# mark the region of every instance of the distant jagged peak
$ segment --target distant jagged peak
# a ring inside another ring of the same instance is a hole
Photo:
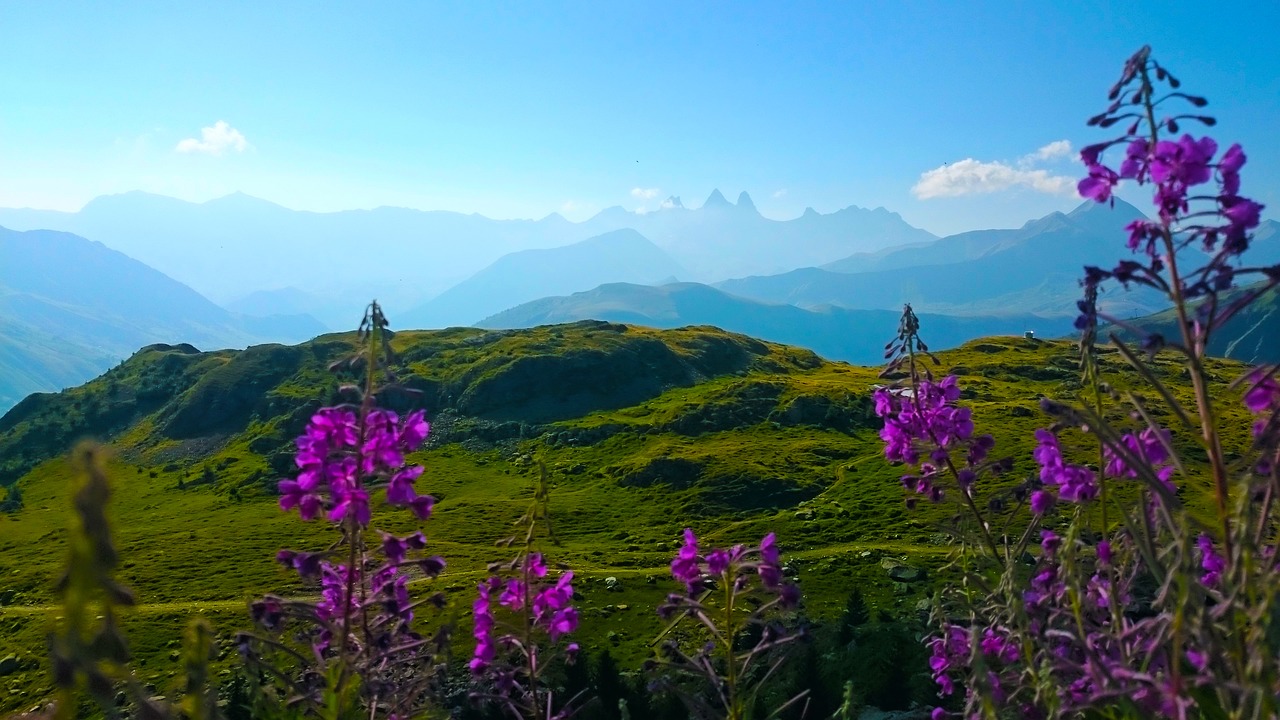
[[[811,206],[807,206],[803,212],[802,217],[811,219],[819,217],[821,215]]]
[[[1058,211],[1054,211],[1045,216],[1026,221],[1020,230],[1046,231],[1053,228],[1069,225],[1071,221],[1067,215]]]
[[[758,212],[749,194],[745,190],[740,193],[736,205],[740,210],[744,209],[748,209],[754,212]]]
[[[236,191],[207,201],[199,204],[206,207],[220,208],[225,207],[240,209],[286,209],[271,201],[248,194],[241,191]]]
[[[193,203],[169,196],[152,193],[141,190],[132,190],[124,192],[108,194],[97,196],[90,200],[78,211],[83,213],[87,210],[126,205],[135,207],[139,204],[146,203],[152,206],[166,206],[173,207],[194,205]]]
[[[1067,217],[1077,219],[1082,217],[1104,215],[1113,217],[1117,215],[1130,219],[1135,219],[1147,216],[1139,208],[1113,195],[1110,202],[1099,203],[1092,200],[1086,200],[1070,212]]]
[[[732,207],[732,205],[724,196],[719,189],[714,189],[702,206],[702,209],[720,207]]]
[[[535,222],[541,223],[549,223],[564,224],[569,222],[562,214],[556,211],[553,211]]]

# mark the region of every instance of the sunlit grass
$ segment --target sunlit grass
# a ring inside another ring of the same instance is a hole
[[[673,586],[666,569],[682,527],[691,526],[712,545],[754,541],[774,530],[805,595],[804,610],[814,617],[834,617],[854,586],[866,593],[873,607],[908,615],[930,594],[930,583],[894,584],[880,565],[885,556],[936,572],[947,557],[946,506],[906,510],[897,470],[884,462],[877,427],[866,410],[877,370],[819,361],[809,353],[704,328],[666,331],[580,323],[500,333],[468,329],[400,334],[395,341],[429,410],[473,411],[490,424],[526,417],[533,436],[438,443],[411,458],[427,468],[417,487],[440,498],[434,518],[421,524],[399,510],[375,510],[375,524],[394,533],[421,527],[449,567],[431,586],[449,592],[447,615],[465,624],[467,608],[486,563],[508,557],[495,545],[529,503],[539,460],[551,471],[553,521],[559,545],[543,544],[550,561],[568,564],[582,579],[582,640],[589,647],[609,646],[624,665],[636,666],[660,626],[653,608]],[[26,709],[49,687],[43,637],[57,611],[52,586],[65,557],[71,470],[64,453],[80,435],[101,435],[110,442],[114,492],[109,511],[122,561],[119,577],[139,598],[126,624],[142,677],[164,693],[178,682],[173,654],[180,628],[192,614],[207,614],[224,644],[247,623],[246,601],[267,591],[301,595],[311,591],[272,560],[279,548],[320,550],[337,537],[329,526],[280,513],[268,489],[280,472],[271,465],[312,407],[331,398],[335,382],[323,368],[354,340],[348,336],[326,336],[292,350],[268,345],[241,367],[234,352],[197,356],[159,350],[144,352],[103,378],[55,396],[0,433],[0,465],[35,463],[20,479],[26,507],[0,519],[0,592],[13,596],[0,611],[0,652],[40,664],[0,679],[0,711]],[[998,483],[1014,484],[1033,472],[1031,432],[1048,422],[1037,408],[1040,396],[1068,397],[1076,391],[1072,344],[996,337],[940,354],[939,373],[957,372],[980,429],[996,434],[997,454],[1015,457],[1014,471]],[[1225,426],[1240,428],[1229,451],[1244,450],[1246,418],[1236,402],[1223,403]],[[661,475],[658,462],[679,461],[698,469],[689,484]],[[1193,508],[1207,503],[1207,488],[1194,478],[1182,483]],[[1213,361],[1211,371],[1222,387],[1241,370],[1235,363]],[[67,425],[58,416],[88,402],[102,406]],[[544,377],[527,378],[519,360],[534,357]],[[147,401],[144,387],[169,387],[171,394]],[[648,367],[661,383],[626,376]],[[603,589],[610,575],[622,581],[616,593]],[[1119,372],[1119,358],[1107,355],[1107,369]],[[1177,369],[1166,364],[1163,371],[1176,386]],[[828,415],[813,417],[814,398]],[[582,388],[559,388],[569,377]],[[215,667],[226,671],[234,651]],[[207,467],[215,482],[201,485]]]

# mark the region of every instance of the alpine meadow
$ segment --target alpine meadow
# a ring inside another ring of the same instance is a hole
[[[13,32],[0,94],[0,450],[0,714],[3,718],[601,720],[1280,719],[1280,223],[1269,213],[1280,201],[1280,66],[1266,44],[1275,8],[1172,8],[1157,4],[887,6],[411,4],[385,0],[365,6],[231,3],[222,8],[6,6],[0,21]],[[750,183],[732,202],[716,187]]]

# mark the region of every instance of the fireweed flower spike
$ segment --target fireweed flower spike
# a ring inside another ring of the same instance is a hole
[[[402,416],[377,404],[379,394],[392,388],[378,383],[381,379],[394,380],[386,319],[375,301],[361,323],[363,387],[343,386],[357,394],[357,403],[318,409],[295,442],[297,475],[279,482],[279,505],[286,513],[296,509],[304,522],[324,517],[342,531],[341,541],[329,549],[317,552],[279,551],[276,560],[319,585],[319,600],[312,602],[269,596],[251,605],[251,616],[270,636],[242,634],[239,645],[247,661],[283,683],[284,689],[306,713],[331,714],[335,702],[347,711],[370,716],[409,716],[429,704],[442,665],[436,661],[448,646],[448,627],[443,628],[433,637],[423,637],[412,625],[422,604],[442,605],[439,595],[415,601],[409,591],[410,572],[433,579],[444,569],[444,559],[426,554],[427,538],[420,530],[403,537],[383,532],[370,542],[373,492],[384,488],[386,505],[408,508],[419,521],[430,517],[434,500],[413,487],[423,471],[421,466],[405,464],[407,455],[421,448],[430,431],[423,410]],[[352,361],[343,361],[334,368],[353,367]]]
[[[683,532],[683,544],[670,564],[673,578],[684,586],[684,592],[672,593],[659,609],[660,616],[673,622],[656,642],[661,642],[661,661],[654,667],[704,682],[702,690],[690,693],[684,686],[671,684],[671,676],[661,676],[656,682],[657,687],[667,687],[681,696],[694,716],[745,720],[764,682],[773,675],[785,660],[785,647],[802,636],[779,622],[785,612],[796,608],[801,596],[796,585],[785,580],[775,535],[769,532],[756,547],[741,545],[700,552],[698,539],[690,528]],[[682,648],[680,644],[663,638],[678,624],[691,617],[702,629],[694,648]],[[759,630],[759,638],[753,647],[743,649],[738,641],[752,628]],[[787,700],[784,709],[802,701],[803,695]]]
[[[1259,368],[1239,380],[1245,409],[1253,414],[1250,451],[1224,452],[1224,397],[1210,393],[1205,350],[1221,326],[1280,281],[1280,266],[1252,267],[1245,258],[1263,206],[1241,194],[1245,151],[1192,130],[1214,122],[1199,111],[1207,102],[1180,89],[1180,82],[1144,48],[1127,61],[1105,111],[1089,120],[1090,126],[1123,128],[1123,134],[1082,149],[1081,196],[1108,203],[1124,181],[1150,187],[1154,213],[1116,229],[1117,251],[1130,255],[1110,267],[1086,267],[1076,328],[1081,331],[1082,397],[1041,402],[1054,424],[1036,431],[1033,458],[1039,470],[1023,487],[1030,507],[1016,522],[1028,528],[1014,549],[1029,548],[1031,566],[996,562],[965,545],[967,584],[944,591],[930,648],[932,672],[948,707],[934,710],[933,717],[1137,718],[1280,717],[1280,651],[1270,639],[1280,633],[1280,589],[1275,534],[1280,493],[1280,386],[1271,367]],[[886,458],[912,466],[903,483],[935,498],[940,480],[947,477],[970,498],[985,485],[978,470],[962,477],[957,446],[966,436],[951,428],[945,384],[918,370],[916,352],[904,338],[918,336],[918,319],[904,319],[888,370],[911,365],[908,387],[882,388],[876,395],[877,412],[885,421]],[[1109,280],[1165,295],[1176,321],[1168,336],[1148,334],[1106,315],[1100,290]],[[1102,333],[1147,388],[1121,391],[1105,380],[1095,344]],[[1170,374],[1153,364],[1158,355],[1163,365],[1176,357],[1190,386],[1191,404],[1165,383]],[[1180,488],[1191,498],[1210,492],[1212,523],[1183,507]],[[1154,418],[1169,418],[1168,430]]]
[[[988,457],[994,446],[994,438],[988,434],[976,435],[970,408],[957,405],[961,392],[957,377],[951,374],[936,382],[927,368],[922,369],[921,358],[928,357],[937,363],[920,338],[918,319],[908,304],[904,309],[898,337],[887,346],[886,356],[891,359],[882,376],[906,367],[908,382],[875,388],[873,395],[875,413],[885,422],[879,436],[885,441],[885,456],[891,463],[907,465],[911,471],[901,477],[904,488],[937,503],[947,498],[949,489],[954,489],[955,496],[975,520],[986,547],[995,558],[1002,556],[991,533],[988,518],[975,502],[976,485],[982,476],[998,476],[1006,469],[1007,461],[989,461]]]
[[[532,506],[516,523],[524,526],[523,547],[511,561],[490,567],[506,574],[493,574],[478,583],[476,598],[472,606],[475,645],[469,667],[477,685],[472,698],[483,704],[496,704],[508,716],[530,720],[563,720],[575,714],[580,697],[558,701],[545,675],[559,661],[567,664],[575,661],[580,647],[567,639],[578,628],[579,614],[573,604],[573,571],[563,570],[552,582],[550,570],[542,553],[533,550],[538,526],[550,528],[548,491],[544,467]],[[517,538],[503,540],[500,545],[512,545]]]

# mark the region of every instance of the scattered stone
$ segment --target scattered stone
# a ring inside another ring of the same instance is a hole
[[[174,650],[169,653],[169,657],[170,661],[176,661],[180,659],[181,655],[181,651]]]
[[[803,521],[809,521],[814,519],[815,515],[814,511],[811,509],[806,508],[795,511],[795,519]]]
[[[609,576],[604,579],[605,588],[610,591],[617,591],[621,590],[621,584],[617,577]]]
[[[114,704],[118,707],[123,706],[127,703],[128,699],[127,695],[124,691],[120,691],[116,693],[114,700]]]
[[[620,611],[625,611],[629,610],[629,605],[627,604],[620,604],[616,606],[616,609]]]
[[[0,591],[0,606],[8,605],[12,603],[16,597],[16,591],[10,589],[8,590]]]
[[[905,565],[897,565],[889,569],[889,577],[893,580],[900,582],[906,583],[919,581],[924,579],[926,574],[923,570]]]
[[[17,656],[13,654],[10,654],[0,659],[0,676],[6,676],[18,670],[20,664]]]
[[[873,552],[869,550],[865,550],[860,553],[860,557],[866,558],[871,556]]]
[[[915,609],[920,612],[929,612],[932,607],[932,603],[930,599],[926,598],[918,601],[915,606]]]
[[[646,584],[656,584],[658,577],[650,575],[651,576],[646,576],[645,581]]]

